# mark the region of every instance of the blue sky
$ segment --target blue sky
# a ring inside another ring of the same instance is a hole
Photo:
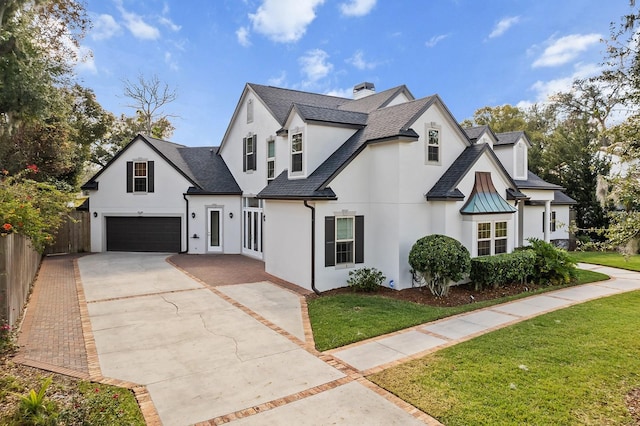
[[[122,95],[124,79],[135,80],[140,73],[148,77],[154,74],[177,90],[178,99],[166,107],[165,112],[180,116],[173,120],[176,130],[171,140],[190,146],[219,145],[245,83],[249,82],[350,97],[354,85],[366,81],[373,82],[378,92],[405,83],[416,98],[438,93],[459,122],[470,117],[477,108],[507,104],[522,105],[544,101],[550,93],[567,89],[574,77],[586,77],[597,73],[604,54],[604,45],[599,41],[609,36],[610,24],[629,11],[629,0],[214,0],[87,0],[87,8],[94,26],[82,42],[82,51],[93,55],[75,67],[80,83],[93,89],[104,108],[116,114],[133,114]]]

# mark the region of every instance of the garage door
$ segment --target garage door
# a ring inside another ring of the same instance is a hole
[[[107,251],[157,252],[179,252],[181,249],[181,218],[177,217],[106,217],[106,229]]]

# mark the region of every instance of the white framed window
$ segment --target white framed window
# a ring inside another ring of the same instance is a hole
[[[343,217],[336,217],[335,254],[335,265],[354,264],[354,216],[345,216]]]
[[[275,177],[275,140],[271,139],[267,141],[267,183],[271,182]]]
[[[556,211],[551,211],[550,214],[551,218],[550,219],[550,232],[555,232],[556,230],[557,225],[556,216]],[[542,211],[542,228],[543,234],[545,230],[546,218],[546,213]]]
[[[134,164],[133,192],[147,192],[147,184],[148,180],[147,167],[147,161],[135,161]]]
[[[491,255],[491,222],[479,222],[477,230],[477,256],[486,256]]]
[[[257,141],[257,137],[254,133],[254,135],[250,135],[243,139],[243,171],[256,171],[256,158],[255,154]]]
[[[507,253],[508,225],[506,221],[496,221],[494,222],[478,222],[477,227],[477,256],[486,256],[504,253]]]
[[[303,173],[303,133],[299,132],[292,134],[291,139],[291,173]]]
[[[426,129],[425,154],[425,164],[440,164],[441,156],[441,132],[439,128],[433,126],[433,124]]]

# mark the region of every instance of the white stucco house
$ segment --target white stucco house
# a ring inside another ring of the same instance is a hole
[[[324,291],[345,285],[349,271],[363,266],[378,268],[399,289],[413,286],[407,255],[417,238],[436,233],[455,237],[475,256],[510,252],[531,237],[547,240],[568,240],[569,207],[574,203],[557,185],[549,184],[527,170],[527,154],[530,144],[523,132],[496,134],[487,127],[462,129],[437,94],[416,100],[405,85],[376,93],[372,83],[356,85],[352,99],[252,84],[246,84],[219,147],[189,147],[138,135],[82,187],[90,196],[92,251],[146,251],[242,254],[264,260],[266,272],[311,290]]]

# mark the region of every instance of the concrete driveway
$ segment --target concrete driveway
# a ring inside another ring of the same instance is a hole
[[[186,425],[204,422],[215,424],[237,419],[237,424],[268,425],[324,425],[329,424],[408,425],[425,423],[408,413],[409,407],[400,408],[401,403],[386,395],[332,358],[306,348],[299,296],[268,282],[210,288],[191,278],[166,262],[166,255],[139,253],[104,253],[79,258],[78,263],[102,376],[138,383],[147,387],[163,425]]]

